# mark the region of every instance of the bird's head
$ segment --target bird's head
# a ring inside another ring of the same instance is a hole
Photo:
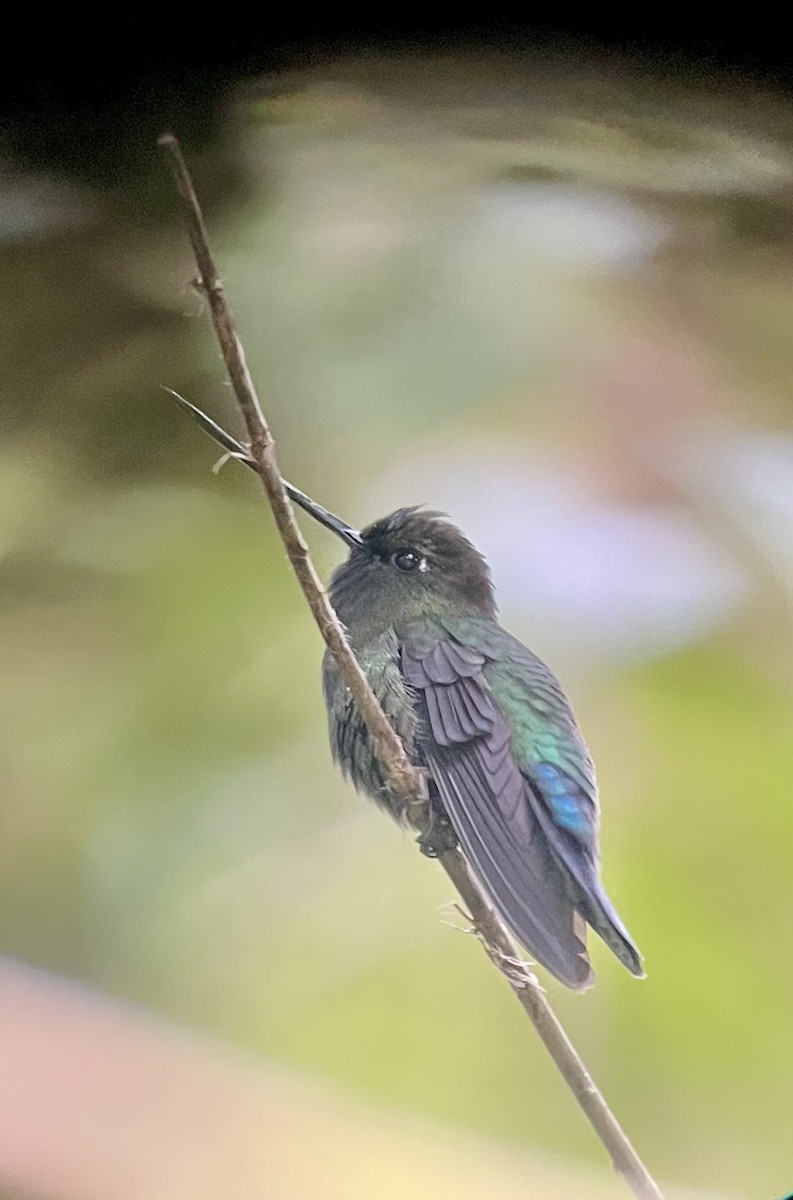
[[[333,574],[330,587],[330,598],[340,617],[354,635],[364,631],[376,633],[425,615],[455,615],[491,618],[495,616],[495,604],[489,570],[484,559],[467,538],[442,514],[413,507],[401,509],[359,531],[329,526],[350,545],[350,556]]]

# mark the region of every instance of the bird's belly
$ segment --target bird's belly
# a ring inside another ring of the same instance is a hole
[[[341,678],[334,663],[326,656],[323,673],[323,682],[329,722],[329,736],[334,759],[356,788],[372,798],[396,819],[402,821],[406,803],[389,789],[382,767],[373,751],[369,732],[355,705],[351,694]],[[422,765],[416,757],[416,739],[417,717],[413,699],[400,671],[396,638],[388,635],[358,654],[358,659],[379,702],[404,744],[407,754],[416,765]]]

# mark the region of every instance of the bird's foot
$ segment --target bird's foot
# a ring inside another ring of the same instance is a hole
[[[415,839],[421,851],[426,857],[435,858],[442,854],[455,848],[458,843],[452,827],[445,815],[431,810],[428,828]]]
[[[416,841],[421,851],[426,857],[435,858],[457,846],[457,840],[449,820],[441,808],[436,792],[431,790],[431,774],[425,767],[415,768],[422,779],[422,794],[408,802],[404,810],[404,815],[408,823],[421,831]]]

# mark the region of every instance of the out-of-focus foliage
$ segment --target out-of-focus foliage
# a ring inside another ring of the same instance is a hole
[[[786,898],[793,844],[793,662],[789,613],[793,535],[793,336],[793,128],[788,102],[715,84],[698,89],[586,67],[521,73],[515,66],[349,63],[247,98],[240,153],[251,182],[246,203],[218,224],[215,244],[287,476],[356,523],[421,500],[449,511],[490,557],[508,625],[559,669],[600,766],[605,881],[645,953],[649,979],[638,985],[597,945],[598,988],[581,999],[551,985],[552,999],[648,1163],[669,1181],[762,1196],[789,1190],[793,1054],[793,911]],[[579,1160],[599,1161],[601,1152],[512,1001],[469,939],[450,930],[449,888],[404,836],[347,791],[330,766],[317,678],[321,648],[255,485],[232,464],[212,476],[213,450],[159,391],[172,385],[229,422],[235,421],[179,228],[135,229],[93,196],[17,178],[18,205],[1,218],[4,432],[0,454],[0,752],[3,951],[100,985],[261,1053],[343,1081],[371,1099]],[[306,530],[325,574],[340,552],[322,531]]]

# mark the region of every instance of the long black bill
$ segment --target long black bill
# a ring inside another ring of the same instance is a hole
[[[258,474],[258,469],[249,447],[235,439],[207,415],[172,389],[165,388],[183,410],[191,416],[206,434],[224,449],[229,456],[243,463]],[[319,523],[333,532],[351,547],[357,547],[363,544],[360,532],[324,508],[286,480],[282,479],[283,487],[292,500]]]

